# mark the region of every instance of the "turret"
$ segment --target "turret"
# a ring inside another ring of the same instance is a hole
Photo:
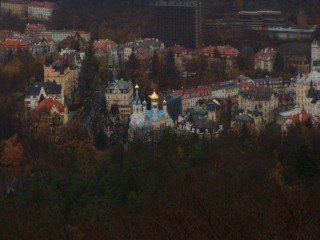
[[[153,113],[152,117],[153,119],[157,119],[158,117],[158,101],[159,97],[156,93],[154,88],[154,91],[152,95],[150,96],[151,102],[151,109]]]
[[[142,107],[139,95],[139,87],[137,83],[135,87],[136,91],[136,92],[134,100],[132,106],[133,104],[133,113],[141,113],[142,109]]]
[[[167,110],[167,103],[164,99],[163,104],[163,112],[165,112],[166,114]]]
[[[146,113],[147,111],[147,102],[144,100],[142,104],[143,108],[143,113]]]

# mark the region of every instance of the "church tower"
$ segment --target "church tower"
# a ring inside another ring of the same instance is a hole
[[[154,120],[156,120],[158,117],[158,102],[159,96],[156,94],[155,89],[153,93],[150,97],[151,102],[152,118]]]
[[[139,95],[139,87],[137,83],[135,87],[136,91],[135,98],[134,97],[133,106],[133,114],[138,114],[142,113],[142,106],[141,101]]]

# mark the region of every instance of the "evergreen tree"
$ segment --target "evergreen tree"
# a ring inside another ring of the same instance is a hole
[[[304,140],[300,146],[300,147],[296,156],[295,167],[296,171],[300,177],[306,180],[307,180],[315,176],[318,172],[318,165],[315,158],[314,154],[312,150],[306,141]]]
[[[167,82],[163,84],[165,85],[169,85],[171,87],[176,88],[181,86],[179,86],[178,77],[178,72],[175,63],[175,56],[173,51],[171,50],[169,50],[166,57],[166,76]]]
[[[103,130],[101,129],[99,129],[95,136],[94,141],[95,139],[95,145],[96,149],[101,150],[102,150],[106,147],[107,143],[107,137]]]
[[[135,53],[131,53],[127,62],[125,63],[126,71],[128,75],[131,80],[136,81],[138,80],[138,74],[140,67],[139,61],[137,59],[134,54]]]
[[[276,72],[283,72],[284,68],[284,60],[282,56],[279,52],[277,52],[275,58],[273,67]]]
[[[152,78],[156,79],[159,75],[160,74],[159,67],[159,57],[157,53],[158,52],[154,52],[152,59],[151,66],[151,74]]]

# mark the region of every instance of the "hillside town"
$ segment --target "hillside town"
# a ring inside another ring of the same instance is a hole
[[[183,185],[180,195],[168,200],[178,205],[195,193],[205,208],[211,204],[220,206],[212,212],[225,208],[211,195],[215,202],[207,202],[199,197],[207,191],[205,182],[215,189],[220,180],[227,189],[229,184],[234,190],[228,199],[243,188],[248,196],[242,200],[250,206],[250,191],[254,188],[260,202],[260,187],[250,186],[257,178],[258,184],[272,186],[271,192],[281,191],[283,199],[287,193],[293,198],[306,192],[312,196],[305,184],[317,189],[320,175],[319,141],[320,105],[320,16],[308,4],[302,2],[290,15],[280,3],[264,7],[247,1],[237,0],[223,4],[194,0],[127,1],[119,6],[118,19],[113,10],[117,9],[117,3],[79,3],[84,10],[77,10],[73,1],[52,1],[2,0],[0,4],[0,115],[0,177],[0,209],[5,209],[1,195],[15,199],[11,206],[26,208],[27,202],[40,200],[36,209],[42,209],[37,214],[45,214],[46,197],[58,210],[60,222],[55,224],[66,232],[67,239],[116,239],[153,239],[148,231],[158,231],[156,227],[146,228],[158,213],[163,225],[158,229],[165,229],[170,225],[161,214],[168,212],[173,219],[174,213],[161,206],[168,196],[160,196],[161,190],[169,192],[168,198],[175,196],[173,189]],[[199,229],[182,239],[258,239],[262,236],[274,236],[278,239],[290,239],[279,230],[273,234],[263,227],[261,235],[251,238],[242,231],[241,220],[235,218],[235,230],[226,238],[228,230],[204,237]],[[170,233],[154,239],[180,239],[180,233],[170,229]],[[20,239],[7,225],[3,239]],[[317,239],[316,223],[304,220],[312,225],[308,239]],[[58,234],[48,237],[50,231],[46,230],[33,239],[56,239]],[[102,18],[97,6],[110,9],[110,18]],[[122,220],[131,228],[144,229],[141,233],[133,233],[120,224]],[[250,215],[239,200],[232,208]],[[139,19],[130,19],[136,12],[147,13]],[[194,215],[188,221],[208,221]],[[120,234],[117,229],[130,232],[130,237]],[[85,14],[85,6],[98,12]],[[12,21],[13,26],[1,27],[5,21]],[[214,7],[217,17],[207,17]],[[268,216],[261,226],[265,226],[272,217]],[[82,226],[86,221],[91,222],[87,229]],[[318,1],[313,2],[315,9],[320,8]],[[219,8],[226,11],[220,19]],[[90,15],[92,22],[82,23]],[[62,189],[70,181],[70,190]],[[158,206],[152,205],[152,199],[157,199]],[[29,209],[22,217],[28,220]],[[188,190],[188,177],[192,179]],[[275,215],[282,213],[273,209]],[[147,214],[145,219],[138,214]],[[50,217],[55,211],[50,209]],[[183,211],[183,219],[188,219]]]

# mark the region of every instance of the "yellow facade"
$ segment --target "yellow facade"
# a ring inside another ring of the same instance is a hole
[[[1,13],[10,13],[15,16],[22,17],[22,18],[27,17],[27,14],[28,2],[24,1],[16,2],[6,1],[2,1],[1,4]]]
[[[64,96],[70,98],[73,92],[78,85],[78,81],[79,71],[77,68],[75,69],[66,68],[62,74],[60,71],[56,71],[52,66],[45,66],[44,64],[44,79],[47,81],[51,81],[52,83],[54,80],[57,84],[62,86]]]

